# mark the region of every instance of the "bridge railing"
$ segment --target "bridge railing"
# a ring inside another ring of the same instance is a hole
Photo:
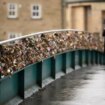
[[[59,53],[64,52],[68,50],[82,49],[86,49],[93,50],[103,51],[103,44],[104,46],[103,40],[99,35],[92,33],[85,32],[76,30],[71,30],[66,29],[62,30],[57,30],[47,31],[43,32],[35,33],[17,38],[12,39],[0,42],[0,68],[1,78],[6,77],[4,76],[10,75],[17,71],[17,70],[21,70],[23,68],[28,65],[42,60],[51,56],[54,56]]]
[[[7,102],[16,97],[18,97],[17,99],[21,100],[33,94],[33,93],[46,85],[51,82],[65,74],[78,69],[82,67],[88,66],[96,64],[98,65],[103,64],[101,65],[105,64],[105,57],[103,52],[104,50],[104,46],[103,39],[99,36],[93,33],[91,33],[75,30],[70,30],[66,29],[68,30],[56,30],[44,32],[36,33],[5,41],[0,42],[0,79],[0,105],[1,105]]]

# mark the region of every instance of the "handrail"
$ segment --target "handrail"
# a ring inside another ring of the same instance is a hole
[[[66,31],[79,32],[84,32],[89,33],[89,32],[76,29],[58,29],[56,30],[51,30],[40,32],[33,33],[26,35],[15,38],[2,41],[0,41],[0,45],[13,41],[19,40],[25,38],[37,35],[42,34],[50,33],[55,32],[62,32]]]
[[[56,30],[46,31],[34,33],[20,37],[12,39],[7,40],[0,42],[0,65],[1,71],[0,69],[0,74],[7,75],[12,73],[16,70],[20,69],[30,64],[30,63],[37,62],[45,58],[56,55],[56,54],[64,52],[68,50],[82,49],[86,49],[93,50],[103,51],[103,40],[100,39],[100,37],[93,33],[86,32],[78,30],[72,29],[58,29],[60,30]],[[11,41],[17,41],[17,42],[16,44],[8,45],[9,42],[13,42]],[[39,35],[41,37],[35,37],[35,35]],[[18,40],[20,41],[18,42],[17,40]]]
[[[19,37],[3,41],[0,42],[0,90],[1,88],[2,92],[0,95],[0,105],[3,103],[3,104],[13,98],[18,96],[23,99],[26,97],[28,92],[26,90],[32,87],[32,94],[36,89],[37,91],[36,86],[38,86],[38,90],[44,86],[43,84],[43,80],[45,80],[50,77],[54,80],[59,76],[55,74],[62,72],[63,75],[74,70],[77,70],[77,67],[83,67],[87,65],[87,66],[95,64],[100,64],[104,65],[105,63],[103,49],[104,49],[104,42],[102,38],[98,35],[94,33],[89,33],[89,32],[72,29],[60,29],[56,30],[52,30],[34,33]],[[6,96],[8,92],[11,95]],[[9,86],[9,89],[6,88]],[[33,91],[33,87],[34,85],[34,89]],[[14,44],[10,43],[13,42]],[[60,77],[62,76],[61,74]]]

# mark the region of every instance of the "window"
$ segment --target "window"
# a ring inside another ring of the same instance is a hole
[[[41,18],[41,5],[35,4],[33,6],[32,4],[31,11],[31,16],[33,19],[37,19]]]
[[[102,27],[104,30],[105,26],[105,11],[102,11]]]
[[[13,3],[9,3],[8,6],[8,18],[17,18],[17,4]]]
[[[21,36],[21,33],[9,33],[8,35],[8,39],[19,37]]]
[[[21,35],[21,33],[9,33],[8,35],[8,39],[17,38],[15,37],[20,37]],[[9,43],[11,44],[16,43],[13,41],[11,42]],[[16,40],[16,42],[17,42],[17,41]]]

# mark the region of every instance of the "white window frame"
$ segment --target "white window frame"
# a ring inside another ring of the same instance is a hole
[[[7,7],[8,11],[8,15],[7,13],[8,17],[9,18],[17,18],[18,16],[18,7],[16,3],[8,3],[8,9]],[[10,11],[12,14],[14,11],[15,14],[14,15],[10,15]],[[14,9],[11,9],[11,5],[15,6],[14,7]]]
[[[31,7],[31,18],[34,19],[40,19],[42,16],[42,6],[39,4],[32,4]],[[35,6],[38,6],[39,9],[37,10],[33,10],[34,5]],[[33,13],[38,13],[40,15],[36,16],[33,16]]]
[[[11,36],[12,35],[16,36],[12,38],[16,38],[17,36],[17,34],[15,33],[9,33],[8,35],[8,39],[12,39]]]
[[[10,37],[11,35],[15,35],[15,37],[14,38],[22,36],[22,34],[20,33],[10,32],[8,35],[8,39],[12,39]]]
[[[16,36],[12,38],[14,38],[22,36],[22,34],[20,33],[10,32],[12,33],[8,33],[8,39],[13,39],[9,37],[11,36],[12,35]],[[11,42],[10,43],[10,44],[14,44],[15,42],[19,42],[17,41],[13,41]]]

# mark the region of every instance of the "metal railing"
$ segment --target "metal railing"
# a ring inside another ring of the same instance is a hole
[[[45,33],[43,34],[51,33],[60,32],[69,31],[76,32],[80,31],[78,32],[83,32],[85,31],[80,30],[82,31],[79,30],[73,29],[59,29],[55,30],[52,30],[40,32],[33,33],[26,35],[18,37],[11,39],[5,40],[0,42],[0,45],[11,42],[12,41],[14,41],[22,39],[33,36],[42,34]],[[85,32],[87,33],[88,33],[90,32]]]
[[[98,35],[95,34],[72,29],[61,29],[59,30],[46,31],[42,32],[34,33],[16,38],[3,41],[0,42],[0,73],[2,78],[8,75],[10,75],[19,70],[20,70],[26,66],[36,62],[38,62],[42,60],[51,56],[54,56],[59,53],[64,52],[68,50],[83,49],[93,50],[104,51],[104,43],[103,38],[102,38]],[[9,44],[12,42],[14,42],[14,44]]]

